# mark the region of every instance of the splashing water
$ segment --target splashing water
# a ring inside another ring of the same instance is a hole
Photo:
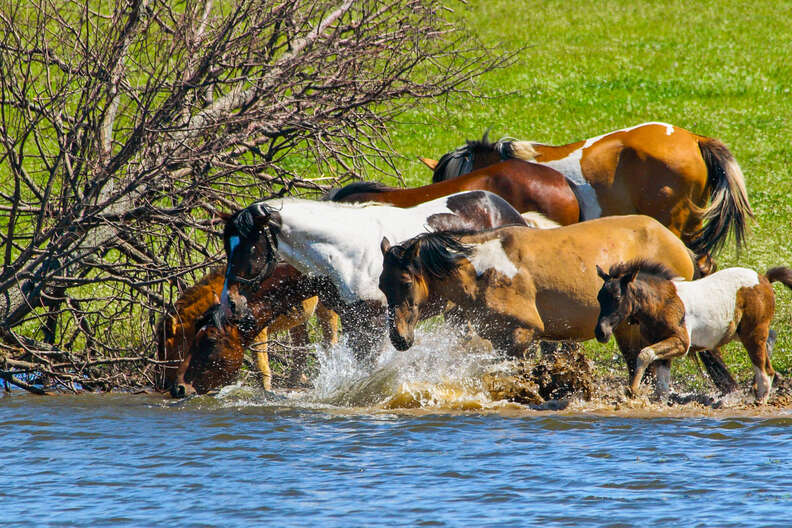
[[[400,408],[433,407],[460,409],[479,409],[495,404],[481,383],[481,374],[493,369],[498,357],[481,342],[467,339],[450,329],[442,327],[417,332],[415,344],[407,351],[399,352],[388,343],[373,364],[367,365],[357,361],[352,350],[344,342],[325,350],[317,350],[320,367],[310,398],[314,401],[334,405],[358,407],[363,406],[375,406],[383,408]]]

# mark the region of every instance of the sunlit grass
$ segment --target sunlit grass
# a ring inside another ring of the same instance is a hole
[[[750,200],[757,217],[747,248],[738,256],[731,247],[718,256],[720,266],[744,265],[762,272],[774,265],[792,265],[792,198],[792,123],[792,53],[788,29],[792,19],[792,4],[772,2],[741,3],[669,1],[637,3],[624,1],[510,2],[499,0],[458,6],[455,15],[486,44],[506,53],[524,47],[515,66],[494,72],[476,82],[481,97],[454,96],[438,104],[428,104],[404,114],[392,129],[395,148],[403,157],[398,164],[410,186],[428,183],[430,172],[415,159],[418,155],[435,158],[491,127],[490,138],[509,136],[552,143],[565,143],[647,121],[665,121],[726,142],[745,172]],[[791,292],[776,284],[777,312],[774,327],[779,332],[773,363],[783,373],[792,367]],[[742,380],[753,375],[745,352],[739,344],[732,344],[724,351],[729,364]],[[614,355],[615,345],[602,346],[592,343],[586,347],[604,365]],[[696,369],[690,361],[678,361],[675,368],[692,373]]]

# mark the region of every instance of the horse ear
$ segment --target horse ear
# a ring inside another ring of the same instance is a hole
[[[435,170],[438,164],[438,161],[430,158],[420,157],[420,156],[417,158],[431,170]]]
[[[623,276],[621,278],[621,285],[626,288],[632,281],[634,281],[638,273],[639,269],[636,267],[631,270]]]
[[[609,280],[610,276],[605,272],[602,269],[599,265],[596,265],[597,274],[602,280],[606,282]]]
[[[391,245],[387,238],[388,237],[383,237],[382,241],[381,242],[381,250],[384,257],[388,251],[391,247]]]
[[[482,137],[482,143],[486,144],[489,143],[488,136],[489,133],[491,129],[491,127],[488,127],[485,131]]]

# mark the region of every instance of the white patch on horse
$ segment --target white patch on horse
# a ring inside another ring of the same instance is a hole
[[[708,349],[714,348],[727,336],[735,314],[737,291],[741,288],[759,285],[759,276],[755,271],[744,268],[728,268],[696,281],[684,282],[673,282],[679,297],[685,307],[685,325],[692,347]]]
[[[474,267],[478,276],[480,276],[489,269],[493,269],[505,275],[511,279],[518,271],[516,267],[506,254],[499,239],[493,239],[476,246],[469,260]]]
[[[674,131],[674,127],[670,124],[659,122],[647,122],[635,126],[609,132],[586,140],[581,147],[573,151],[564,158],[539,163],[559,171],[567,178],[573,191],[578,199],[581,215],[581,220],[587,220],[602,217],[602,210],[595,192],[588,180],[584,177],[580,163],[583,154],[583,150],[588,148],[604,138],[613,134],[628,132],[645,126],[661,126],[666,128],[666,135],[671,135]],[[536,142],[531,142],[532,146],[541,144]]]

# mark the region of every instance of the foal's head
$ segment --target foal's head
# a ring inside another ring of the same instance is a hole
[[[471,249],[446,233],[439,232],[421,234],[400,245],[391,246],[387,238],[382,238],[381,249],[384,257],[382,273],[379,280],[379,288],[385,294],[388,304],[388,323],[391,342],[397,350],[406,350],[412,346],[414,339],[414,329],[420,318],[422,308],[429,299],[428,281],[432,278],[443,278],[449,275],[457,266],[460,260],[470,255]]]
[[[600,311],[595,329],[595,335],[599,342],[605,343],[609,340],[614,328],[633,315],[641,302],[645,300],[636,286],[636,279],[639,273],[661,279],[671,280],[676,276],[667,268],[661,264],[640,260],[635,260],[625,263],[617,264],[611,267],[608,273],[604,272],[597,264],[596,268],[598,275],[603,279],[604,283],[597,296],[600,307]]]
[[[258,202],[227,217],[223,235],[225,251],[228,259],[226,279],[220,301],[227,307],[228,287],[235,282],[241,283],[244,290],[251,290],[272,273],[277,263],[277,236],[281,229],[281,218],[279,213],[273,210],[263,202]]]
[[[171,395],[176,398],[184,397],[195,393],[202,394],[234,381],[242,364],[244,351],[239,325],[234,324],[219,324],[221,305],[215,305],[207,311],[198,323],[196,335],[192,345],[179,367],[177,377],[171,389]]]

